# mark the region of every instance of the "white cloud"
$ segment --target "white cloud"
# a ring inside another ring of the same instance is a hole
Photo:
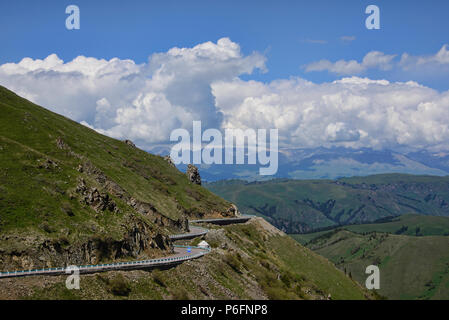
[[[396,67],[404,72],[408,72],[412,71],[416,72],[434,74],[447,74],[449,71],[449,45],[445,44],[438,52],[432,55],[414,56],[404,52],[398,62],[394,60],[397,55],[388,55],[378,51],[371,51],[365,55],[361,62],[354,60],[340,60],[333,62],[325,59],[308,64],[304,67],[306,72],[311,72],[326,71],[340,75],[358,75],[363,73],[370,69],[378,69],[383,71],[387,71]],[[350,37],[345,36],[340,38],[343,41],[352,41]]]
[[[191,126],[192,119],[202,120],[204,127],[219,127],[222,120],[222,114],[215,108],[210,86],[213,81],[229,81],[243,74],[252,73],[256,68],[265,71],[265,57],[258,53],[243,55],[238,44],[227,38],[221,38],[216,43],[206,42],[191,48],[173,48],[164,53],[157,53],[150,56],[148,63],[139,65],[133,61],[117,59],[105,60],[80,56],[66,63],[53,54],[43,60],[26,58],[18,63],[9,63],[0,66],[0,83],[12,90],[38,104],[95,128],[99,131],[117,138],[126,138],[133,139],[141,146],[166,141],[174,128]]]
[[[388,148],[392,149],[399,148],[449,150],[449,92],[440,93],[430,88],[422,86],[414,82],[394,83],[384,80],[372,80],[365,78],[351,77],[329,83],[315,84],[301,79],[279,80],[266,84],[253,81],[246,82],[239,79],[229,82],[216,82],[212,87],[218,108],[224,113],[225,127],[250,128],[278,128],[283,147],[316,147],[321,146],[330,147],[334,145],[357,148],[362,147],[370,147],[376,149]]]
[[[351,42],[356,40],[356,37],[354,36],[344,36],[340,37],[340,40],[346,42]]]
[[[189,48],[174,48],[164,53],[157,53],[150,56],[148,63],[138,64],[131,60],[112,59],[106,60],[79,56],[70,62],[64,62],[54,54],[42,60],[26,58],[18,63],[0,65],[0,84],[37,103],[108,135],[122,139],[131,139],[143,148],[168,143],[171,130],[182,127],[191,130],[192,120],[202,120],[202,128],[279,128],[280,145],[287,147],[305,147],[332,146],[384,148],[424,148],[442,151],[449,149],[449,92],[440,92],[413,82],[393,82],[357,77],[349,77],[328,83],[316,84],[300,78],[281,79],[266,83],[252,80],[244,81],[239,77],[243,74],[249,74],[257,70],[265,71],[265,57],[257,53],[242,55],[239,45],[224,37],[215,43],[208,42]],[[366,55],[362,61],[323,62],[325,67],[339,73],[362,72],[368,68],[390,69],[393,56],[374,51]],[[445,61],[447,50],[444,46],[432,61]]]
[[[325,130],[326,139],[331,142],[342,142],[357,141],[359,140],[361,135],[359,131],[357,130],[352,130],[348,128],[347,129],[347,124],[342,122],[338,122],[336,123],[332,123],[328,124]]]
[[[358,74],[362,73],[365,69],[362,65],[355,60],[348,61],[340,60],[334,63],[326,59],[311,63],[305,66],[305,72],[322,71],[327,71],[338,74]]]
[[[436,61],[437,62],[441,64],[449,64],[449,53],[448,46],[446,43],[435,56],[434,58]]]
[[[320,71],[326,71],[342,75],[353,75],[360,74],[364,72],[368,69],[374,68],[378,68],[382,70],[388,70],[392,68],[392,61],[396,55],[387,55],[381,52],[377,51],[372,51],[365,55],[365,56],[360,63],[355,60],[345,61],[347,60],[339,60],[335,62],[332,62],[328,60],[320,60],[320,61],[311,63],[305,66],[305,72]]]
[[[402,69],[407,71],[411,70],[422,69],[426,70],[426,69],[434,71],[439,70],[443,67],[446,72],[449,70],[449,45],[445,44],[437,53],[433,55],[419,56],[414,56],[407,53],[403,53],[400,60],[399,65]]]

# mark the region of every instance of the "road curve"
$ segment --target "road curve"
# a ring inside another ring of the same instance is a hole
[[[166,266],[178,264],[188,260],[196,259],[210,252],[210,248],[174,245],[174,254],[163,258],[113,263],[108,264],[88,265],[77,266],[80,273],[91,273],[115,270],[127,270],[147,268],[162,266]],[[27,270],[0,272],[0,278],[6,278],[30,276],[43,275],[54,275],[69,274],[73,272],[69,267],[65,268],[61,267],[59,268],[50,268]],[[196,220],[189,221],[192,223],[204,223],[223,224],[242,223],[248,221],[253,216],[243,216],[235,218],[212,219]],[[205,235],[208,231],[208,229],[195,226],[189,226],[189,232],[187,233],[169,236],[171,240],[191,239],[200,236]]]
[[[190,226],[189,224],[189,230],[191,230],[187,233],[174,235],[170,235],[169,238],[172,240],[190,239],[201,236],[207,234],[208,230],[208,229],[195,226]]]
[[[232,218],[215,218],[209,219],[191,220],[188,222],[193,223],[207,223],[221,225],[233,224],[238,223],[242,223],[246,222],[256,216],[250,215],[240,215],[240,216]]]

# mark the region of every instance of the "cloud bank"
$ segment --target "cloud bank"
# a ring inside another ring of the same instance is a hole
[[[277,80],[268,84],[252,81],[247,82],[237,79],[231,82],[214,83],[212,87],[217,106],[225,115],[225,126],[243,127],[279,128],[284,146],[316,147],[337,145],[356,148],[365,147],[380,149],[410,148],[415,149],[449,149],[449,92],[440,93],[432,89],[420,85],[415,82],[394,83],[384,80],[371,80],[366,78],[350,77],[329,83],[317,84],[301,79]]]
[[[392,61],[395,57],[395,55],[387,55],[381,52],[377,51],[372,51],[365,55],[364,59],[360,63],[355,60],[345,61],[347,60],[341,60],[334,62],[334,63],[328,60],[321,60],[317,62],[314,62],[305,66],[305,72],[320,71],[327,71],[338,74],[343,75],[353,75],[362,73],[371,68],[377,68],[383,70],[388,70],[392,68]]]
[[[121,139],[132,139],[140,147],[148,149],[155,145],[168,143],[171,131],[178,128],[191,129],[193,120],[202,120],[202,128],[255,128],[279,128],[280,146],[303,148],[324,146],[367,147],[378,149],[414,149],[449,150],[449,91],[440,92],[413,82],[392,82],[352,76],[332,82],[317,84],[301,78],[281,79],[267,83],[241,79],[242,75],[266,71],[266,58],[258,52],[247,55],[242,53],[239,45],[224,37],[215,43],[207,42],[188,48],[173,48],[168,51],[151,55],[147,63],[137,64],[131,60],[114,59],[106,60],[80,56],[69,62],[64,62],[54,54],[42,60],[26,58],[18,63],[0,65],[0,84],[37,103],[91,127],[104,134]],[[321,62],[309,68],[316,70],[331,69],[340,74],[360,73],[369,68],[390,69],[395,56],[375,51],[366,55],[362,61]],[[405,65],[448,63],[447,46],[436,55],[426,57],[402,56],[400,61]]]
[[[370,69],[376,69],[384,71],[390,70],[396,68],[402,71],[414,71],[424,73],[428,72],[447,73],[449,70],[449,51],[448,46],[446,43],[436,54],[425,56],[414,56],[407,53],[403,53],[399,60],[395,60],[396,54],[390,55],[377,51],[371,51],[365,55],[361,62],[354,60],[340,60],[333,62],[325,59],[308,64],[304,66],[305,72],[320,72],[325,71],[339,75],[358,75],[363,73]],[[349,41],[356,40],[350,37],[341,37],[341,41]]]
[[[153,143],[167,141],[172,130],[179,127],[190,128],[193,120],[201,120],[204,127],[220,127],[222,115],[218,109],[214,107],[214,98],[211,93],[210,84],[218,80],[230,81],[239,75],[252,73],[256,69],[265,70],[265,57],[257,52],[243,57],[239,45],[223,37],[216,43],[208,42],[200,44],[192,48],[173,48],[164,53],[157,53],[150,56],[148,63],[139,65],[133,61],[116,59],[106,60],[80,56],[66,63],[53,54],[43,60],[26,58],[18,63],[8,63],[0,66],[0,83],[28,99],[34,102],[92,127],[102,133],[118,138],[126,137],[139,141],[141,146],[147,146]]]

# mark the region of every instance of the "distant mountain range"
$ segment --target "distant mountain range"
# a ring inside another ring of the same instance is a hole
[[[342,177],[359,176],[364,176],[383,173],[399,173],[420,174],[444,176],[449,174],[449,153],[432,153],[424,151],[403,154],[387,150],[381,150],[379,151],[366,148],[360,149],[336,148],[331,149],[321,148],[316,149],[307,149],[281,150],[280,167],[279,173],[281,177],[286,177],[298,179],[334,179]]]
[[[279,167],[276,176],[259,176],[259,165],[200,165],[200,172],[204,181],[214,181],[228,179],[241,179],[249,181],[260,180],[269,180],[273,178],[312,179],[336,179],[341,177],[362,176],[384,173],[401,173],[442,176],[449,175],[449,153],[424,151],[403,153],[387,150],[373,150],[368,148],[354,149],[340,147],[336,148],[296,149],[281,149],[279,153]],[[164,155],[171,151],[166,147],[157,146],[151,149],[152,153]],[[185,170],[185,165],[179,165],[179,170]]]
[[[237,204],[242,212],[261,216],[280,229],[288,233],[302,233],[335,226],[372,222],[384,218],[397,216],[409,213],[437,216],[449,216],[449,177],[407,175],[403,174],[382,174],[363,177],[342,178],[335,180],[301,180],[281,179],[259,182],[247,182],[239,180],[231,180],[219,181],[205,184],[206,188],[227,200]]]

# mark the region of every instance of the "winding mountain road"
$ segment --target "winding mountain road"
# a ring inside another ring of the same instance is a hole
[[[163,258],[106,264],[90,265],[76,266],[80,273],[91,273],[115,270],[126,270],[148,268],[162,266],[176,265],[185,261],[195,259],[201,257],[210,252],[211,248],[188,246],[174,245],[174,254]],[[0,278],[6,278],[30,276],[43,275],[54,275],[69,274],[73,272],[70,267],[61,267],[59,268],[49,268],[29,270],[15,271],[0,272]],[[221,225],[237,223],[243,223],[251,219],[253,216],[244,215],[234,218],[224,218],[212,219],[194,220],[188,222],[190,223],[209,223]],[[193,238],[207,234],[208,229],[196,226],[189,226],[189,233],[173,235],[169,236],[171,240],[193,239]]]

